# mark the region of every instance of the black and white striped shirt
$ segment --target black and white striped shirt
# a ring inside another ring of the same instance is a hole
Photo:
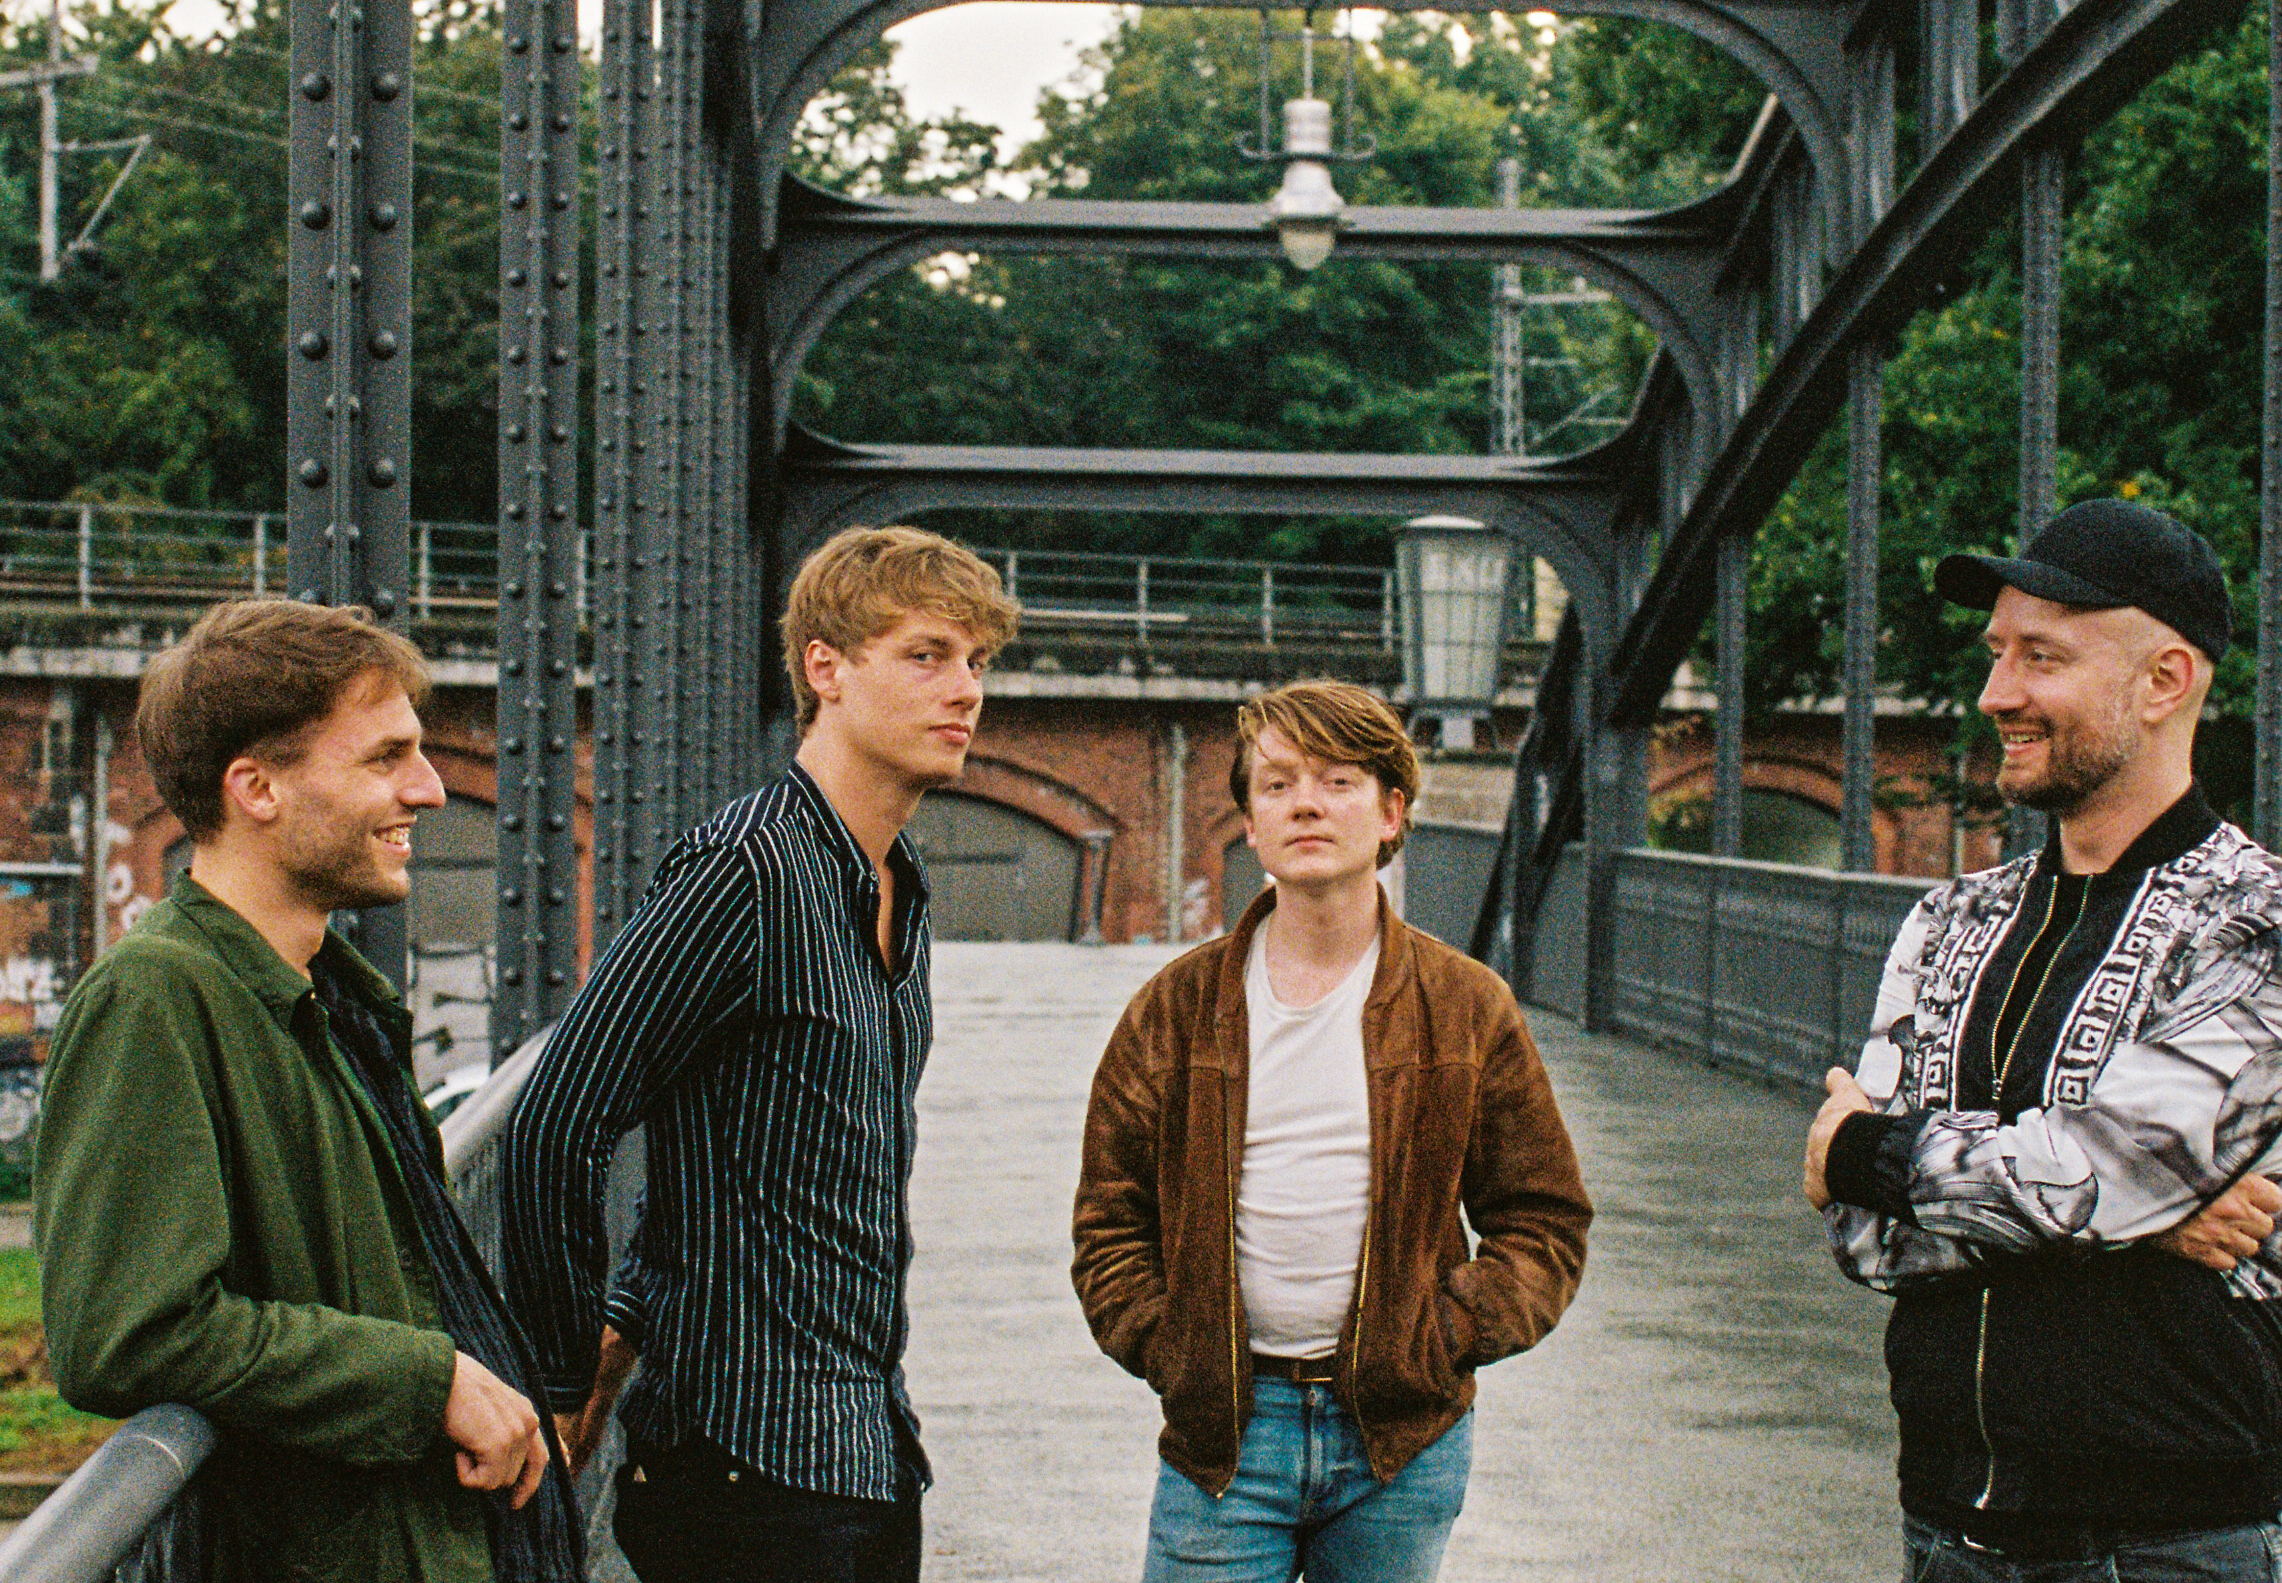
[[[605,1318],[639,1349],[643,1364],[621,1410],[628,1431],[661,1446],[700,1436],[787,1486],[885,1500],[927,1473],[903,1379],[915,1090],[932,1037],[925,879],[906,838],[891,849],[898,967],[891,979],[874,944],[880,885],[869,861],[814,781],[797,765],[767,787],[726,807],[675,843],[632,917],[573,1001],[511,1118],[503,1155],[504,1290],[535,1341],[552,1409],[571,1411],[590,1393]],[[646,1184],[639,1225],[606,1304],[605,1176],[617,1141],[638,1122],[647,1126]]]

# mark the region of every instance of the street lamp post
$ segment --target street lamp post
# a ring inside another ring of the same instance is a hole
[[[1474,746],[1474,721],[1487,715],[1496,694],[1511,615],[1510,579],[1515,555],[1507,535],[1468,518],[1425,515],[1405,523],[1397,535],[1397,585],[1403,625],[1402,668],[1413,711],[1440,717],[1442,746],[1469,751]]]

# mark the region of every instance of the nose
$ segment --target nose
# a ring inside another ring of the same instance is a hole
[[[2024,706],[2027,700],[2021,687],[2017,669],[2006,656],[2000,654],[1992,657],[1989,675],[1976,705],[1984,715],[1997,716],[2012,712]]]
[[[972,665],[959,664],[952,667],[955,676],[949,701],[963,708],[979,707],[984,695],[982,676]]]
[[[433,764],[422,753],[414,752],[411,772],[406,784],[399,792],[400,801],[409,807],[437,808],[446,805],[447,795]]]

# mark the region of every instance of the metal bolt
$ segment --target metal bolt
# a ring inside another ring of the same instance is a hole
[[[506,438],[512,443],[523,443],[527,437],[527,431],[521,423],[509,425],[506,431]]]
[[[368,470],[368,476],[374,487],[385,488],[392,486],[397,479],[397,468],[391,459],[383,457],[373,460]]]
[[[526,355],[525,350],[519,345],[508,348],[505,354],[506,360],[510,365],[520,365],[525,361]]]
[[[304,204],[299,212],[299,218],[304,226],[313,230],[322,230],[330,223],[331,213],[329,206],[320,201],[311,201]]]
[[[383,331],[374,335],[368,344],[368,349],[373,358],[380,361],[386,361],[394,357],[400,349],[400,342],[392,332]]]
[[[312,331],[303,335],[297,343],[297,348],[302,356],[313,361],[324,358],[329,352],[329,340],[322,332]]]
[[[404,86],[403,78],[394,72],[383,72],[374,78],[372,88],[373,97],[383,102],[391,102],[402,94]]]
[[[521,210],[527,206],[528,199],[525,193],[518,191],[509,194],[507,201],[510,208],[516,210]]]
[[[370,212],[370,220],[374,229],[384,233],[392,231],[398,223],[399,213],[393,204],[381,203],[373,206]]]
[[[329,480],[329,471],[324,462],[314,457],[305,461],[299,469],[298,476],[305,485],[312,488],[320,488],[325,486]]]
[[[523,828],[524,820],[522,814],[510,812],[500,815],[500,827],[511,832],[519,831]]]
[[[397,597],[393,590],[383,587],[376,587],[372,592],[371,607],[377,615],[386,618],[393,615],[397,608]],[[352,537],[356,535],[357,531],[353,526],[351,530]]]
[[[519,110],[510,115],[507,123],[511,130],[519,132],[527,130],[529,125],[529,119],[527,114]]]
[[[519,55],[528,52],[530,42],[527,37],[516,35],[509,38],[507,42],[510,52]]]
[[[523,744],[520,738],[509,737],[502,739],[500,745],[501,751],[506,754],[512,756],[520,755],[523,750]],[[515,895],[513,891],[503,892],[503,898]]]

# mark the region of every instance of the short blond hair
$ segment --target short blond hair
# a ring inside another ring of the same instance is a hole
[[[1334,680],[1310,680],[1286,684],[1256,696],[1239,707],[1237,718],[1238,745],[1228,780],[1238,810],[1249,815],[1249,776],[1253,752],[1261,734],[1272,726],[1302,752],[1325,763],[1354,765],[1373,776],[1383,792],[1400,792],[1403,798],[1403,822],[1393,838],[1380,844],[1377,862],[1382,867],[1400,852],[1410,830],[1420,782],[1419,760],[1401,719],[1385,701],[1358,685]]]
[[[224,823],[223,775],[241,755],[288,767],[305,751],[309,728],[328,716],[354,683],[369,675],[402,688],[416,709],[425,701],[430,683],[426,663],[407,639],[383,627],[364,606],[328,607],[273,597],[230,601],[212,607],[179,642],[153,658],[140,684],[135,733],[160,795],[195,843],[218,835]]]
[[[805,655],[809,643],[819,641],[850,657],[913,612],[935,614],[961,627],[986,652],[997,652],[1016,634],[1020,607],[1005,595],[997,572],[968,549],[939,535],[905,526],[849,528],[834,536],[807,558],[793,582],[782,624],[784,659],[796,701],[799,727],[803,735],[816,719],[820,701],[805,677]]]

